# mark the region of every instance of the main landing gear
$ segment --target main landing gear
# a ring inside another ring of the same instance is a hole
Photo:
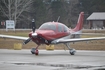
[[[31,53],[37,55],[39,54],[38,47],[38,46],[35,48],[31,48]]]
[[[70,46],[70,44],[68,43],[64,44],[67,46],[70,51],[68,52],[72,55],[75,55],[76,51],[75,49],[71,49]],[[35,47],[37,48],[32,48],[31,51],[32,54],[38,55],[39,54],[38,47],[40,46]]]
[[[72,55],[75,55],[76,51],[75,49],[71,49],[70,46],[69,42],[68,44],[67,42],[66,45],[70,51],[68,52]]]

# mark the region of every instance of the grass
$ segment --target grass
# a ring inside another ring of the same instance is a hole
[[[21,36],[25,37],[23,36],[27,37],[30,31],[30,30],[25,31],[27,30],[23,31],[24,30],[19,31],[21,30],[17,31],[10,31],[0,30],[0,34],[12,35],[17,36]]]
[[[71,48],[75,48],[77,50],[105,50],[105,40],[101,40],[95,41],[97,40],[93,41],[89,41],[88,43],[86,42],[80,42],[74,43],[70,43],[71,45],[70,44]],[[3,49],[13,49],[15,43],[21,43],[24,41],[20,40],[10,39],[6,39],[0,38],[0,48]],[[29,32],[30,32],[30,30],[26,30],[24,31],[25,30],[20,31],[22,30],[17,31],[13,32],[15,31],[11,31],[5,32],[7,31],[0,30],[0,34],[4,34],[18,36],[23,36],[27,37]],[[38,46],[33,42],[32,41],[27,44],[22,46],[23,49],[29,49],[33,47],[34,47]],[[55,49],[59,50],[62,49],[67,49],[67,47],[63,44],[57,44],[59,45],[55,45]],[[102,35],[83,35],[80,37],[97,37]],[[90,33],[88,32],[94,33],[94,31],[95,30],[92,31],[93,30],[88,31],[90,30],[84,30],[83,33]],[[41,49],[45,49],[46,47],[46,45],[42,45],[38,48]],[[105,35],[105,30],[103,31],[104,30],[100,31],[96,31],[98,32],[95,31],[96,33],[104,33]]]

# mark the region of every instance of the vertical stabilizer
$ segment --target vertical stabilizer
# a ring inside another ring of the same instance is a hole
[[[79,15],[78,21],[76,27],[72,30],[76,32],[81,30],[83,26],[84,14],[84,12],[81,12]]]

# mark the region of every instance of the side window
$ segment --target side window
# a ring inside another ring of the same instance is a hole
[[[52,30],[56,31],[56,29],[55,25],[50,25],[48,28]]]
[[[58,25],[58,32],[62,32],[63,31],[62,26],[63,25]]]
[[[64,28],[64,32],[68,32],[68,29],[65,25]]]

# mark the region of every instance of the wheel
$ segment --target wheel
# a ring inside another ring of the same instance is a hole
[[[34,48],[31,48],[31,53],[36,55],[40,54],[39,53],[38,49]]]
[[[38,49],[35,50],[35,55],[38,55],[39,53]]]
[[[70,49],[70,53],[71,55],[75,55],[76,51],[75,49]]]
[[[32,54],[36,54],[35,53],[31,51]]]
[[[35,54],[35,52],[36,48],[31,48],[31,53],[34,54]]]

